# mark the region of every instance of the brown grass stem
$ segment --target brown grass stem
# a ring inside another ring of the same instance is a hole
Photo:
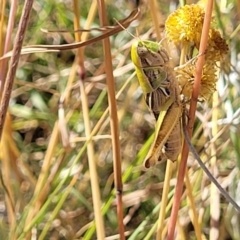
[[[1,142],[3,130],[8,108],[12,90],[13,84],[15,77],[20,56],[23,41],[27,27],[29,17],[31,12],[33,2],[34,1],[30,0],[25,2],[20,20],[18,29],[14,43],[13,49],[13,53],[11,58],[6,78],[6,80],[4,81],[6,65],[7,65],[6,61],[3,62],[1,66],[0,85],[1,83],[1,94],[0,117],[0,140]],[[1,171],[5,172],[6,179],[3,178],[4,175],[1,172],[1,179],[3,187],[5,187],[6,194],[9,198],[9,201],[7,198],[7,207],[9,211],[11,231],[15,226],[16,222],[15,215],[15,211],[12,206],[14,202],[13,199],[13,192],[11,188],[9,178],[10,180],[10,161],[4,161],[3,169]],[[8,51],[10,43],[11,34],[12,32],[14,19],[17,7],[16,8],[17,2],[15,1],[12,2],[10,14],[11,12],[10,19],[8,26],[6,40],[4,48],[4,53]],[[7,148],[11,145],[5,147],[4,151],[11,150]],[[6,156],[10,157],[8,153],[5,151]],[[12,235],[12,239],[16,239],[14,235]],[[5,185],[4,181],[7,181],[7,185]]]
[[[6,35],[5,40],[3,52],[3,54],[7,53],[9,51],[10,47],[11,39],[13,31],[14,23],[14,21],[17,9],[17,5],[18,1],[16,0],[15,0],[11,2],[11,6],[9,15],[9,19],[7,27]],[[5,84],[5,77],[7,66],[7,59],[4,59],[0,64],[0,70],[1,68],[0,75],[0,86],[1,92],[0,96],[1,96],[3,87]],[[3,23],[4,25],[4,14],[2,14],[1,17],[1,30],[2,32],[4,28]],[[1,4],[1,9],[5,9],[5,7],[6,1],[1,1],[2,5]],[[2,41],[2,36],[0,39],[0,47],[2,47],[3,45],[1,41]],[[2,33],[3,35],[3,32]]]
[[[97,235],[98,239],[105,239],[105,233],[104,222],[103,217],[101,213],[101,206],[102,206],[100,190],[97,171],[95,155],[94,150],[94,141],[90,140],[87,146],[87,151],[89,167],[90,175],[91,186],[93,201],[94,216],[95,216]],[[88,139],[91,133],[91,124],[89,115],[88,98],[86,94],[84,83],[85,76],[84,57],[84,48],[77,48],[76,58],[78,69],[79,81],[81,97],[83,116],[85,128],[85,134]],[[74,10],[74,30],[80,29],[80,22],[79,9],[78,1],[73,0]],[[80,31],[75,33],[75,38],[77,42],[81,42],[81,35]]]
[[[206,11],[204,19],[202,34],[200,43],[200,47],[199,51],[200,55],[197,60],[196,67],[196,73],[194,81],[192,97],[190,105],[189,116],[189,120],[187,126],[189,136],[191,137],[192,135],[193,128],[198,97],[200,89],[201,80],[203,65],[204,65],[205,55],[203,54],[206,50],[207,46],[208,36],[211,20],[213,7],[213,0],[208,0],[206,7]],[[178,213],[180,205],[183,186],[189,150],[188,146],[184,140],[184,142],[182,153],[182,158],[180,163],[177,181],[176,191],[174,197],[174,201],[170,219],[167,239],[170,240],[174,239],[174,235],[177,218]]]
[[[6,81],[5,83],[1,101],[0,110],[0,141],[1,139],[2,133],[6,116],[7,111],[10,99],[12,88],[17,68],[19,60],[21,54],[21,50],[26,29],[27,29],[28,20],[31,12],[33,1],[34,0],[26,0],[23,7],[22,14],[20,20],[18,29],[14,43],[12,54],[10,61],[8,72],[6,77]]]
[[[82,48],[78,48],[76,53],[77,59],[76,59],[78,67],[78,74],[80,78],[80,80],[84,80],[86,75],[86,71],[84,65],[84,49]],[[73,8],[74,14],[74,30],[80,29],[80,23],[79,6],[78,1],[74,0],[73,0],[73,4],[74,10]],[[80,32],[75,32],[75,38],[77,42],[79,42],[81,41],[81,37],[82,33]]]
[[[125,239],[124,232],[123,216],[122,195],[122,187],[123,189],[122,183],[121,160],[120,152],[119,129],[118,123],[117,108],[115,94],[115,88],[114,83],[113,70],[111,52],[111,47],[109,38],[105,38],[103,41],[103,45],[105,58],[105,64],[106,78],[108,90],[108,98],[110,114],[110,123],[112,138],[113,158],[114,172],[114,176],[115,186],[117,195],[117,207],[119,230],[120,238],[121,240]],[[98,0],[98,6],[100,22],[102,26],[108,25],[107,17],[105,6],[105,2],[102,0]]]

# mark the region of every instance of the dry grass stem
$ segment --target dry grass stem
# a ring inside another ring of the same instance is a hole
[[[170,161],[167,162],[167,163],[165,179],[164,178],[163,195],[161,202],[161,207],[159,213],[158,225],[157,232],[157,239],[162,240],[160,239],[164,239],[163,234],[164,222],[166,214],[166,207],[168,199],[168,195],[170,186],[170,181],[172,177],[173,163]]]
[[[18,64],[19,59],[21,52],[22,45],[24,37],[31,11],[32,7],[33,1],[29,0],[24,2],[25,3],[24,7],[22,11],[22,15],[20,20],[19,25],[18,31],[15,40],[15,44],[14,44],[12,56],[10,60],[10,64],[3,90],[0,108],[0,141],[1,139],[2,133],[9,103],[13,84]]]
[[[173,209],[172,209],[167,238],[168,240],[172,240],[174,237],[174,233],[180,202],[182,192],[185,173],[186,169],[188,154],[189,150],[185,141],[184,143],[182,152],[182,156],[179,168],[178,175],[178,181],[174,198]],[[195,114],[200,86],[201,79],[205,56],[202,54],[197,60],[196,69],[196,73],[194,81],[192,96],[189,112],[189,120],[187,125],[188,131],[189,136],[191,137],[192,133],[195,116]],[[206,50],[211,20],[212,16],[213,2],[214,1],[210,0],[207,2],[204,20],[202,33],[201,38],[199,52],[203,54]]]
[[[110,123],[112,139],[112,146],[113,150],[112,152],[113,156],[114,178],[115,186],[116,190],[117,204],[118,222],[119,226],[120,240],[125,239],[124,231],[123,216],[122,193],[122,172],[121,161],[120,150],[119,131],[117,111],[117,107],[115,95],[115,90],[113,72],[111,50],[109,38],[103,39],[103,47],[105,58],[105,64],[106,78],[108,89],[108,97],[110,117]],[[100,21],[101,25],[104,26],[108,25],[106,15],[105,2],[102,0],[98,0],[99,13]]]

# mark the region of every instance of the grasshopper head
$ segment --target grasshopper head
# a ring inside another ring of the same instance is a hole
[[[132,45],[131,52],[131,57],[136,69],[136,71],[140,85],[144,93],[149,93],[155,91],[167,77],[167,73],[165,69],[165,65],[169,58],[164,48],[158,43],[146,40],[142,41],[138,40]]]
[[[155,42],[147,40],[142,40],[144,41],[138,41],[138,47],[144,47],[150,51],[153,52],[157,53],[161,47],[161,45],[157,42]]]
[[[154,67],[160,67],[164,65],[165,63],[169,61],[169,58],[166,50],[158,43],[146,40],[142,41],[137,41],[132,45],[131,54],[132,60],[135,66],[139,68]]]

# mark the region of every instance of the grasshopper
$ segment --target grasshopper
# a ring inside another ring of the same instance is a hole
[[[154,165],[158,162],[168,159],[175,161],[180,153],[182,144],[182,139],[180,118],[182,113],[182,107],[180,98],[179,87],[172,68],[168,66],[169,58],[167,51],[158,43],[146,40],[142,41],[138,40],[132,45],[131,54],[132,60],[134,64],[139,82],[144,94],[147,105],[154,115],[156,120],[156,125],[154,141],[144,162],[145,167],[148,168]]]

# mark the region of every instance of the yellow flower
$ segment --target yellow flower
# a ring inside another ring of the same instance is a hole
[[[216,90],[217,72],[217,68],[215,62],[210,60],[207,60],[204,65],[203,70],[199,95],[199,99],[202,100],[209,100],[212,95],[212,93]],[[181,89],[181,93],[188,99],[190,99],[192,95],[192,90],[195,74],[195,61],[193,61],[181,67],[176,68],[175,72],[176,72],[179,85]]]
[[[166,34],[169,40],[174,42],[176,44],[188,42],[192,42],[196,45],[199,46],[199,45],[202,29],[204,17],[204,10],[198,5],[193,4],[191,5],[184,5],[186,6],[180,8],[171,14],[166,21]]]
[[[210,58],[215,61],[219,61],[223,60],[226,54],[228,53],[229,49],[225,39],[222,38],[220,32],[212,28],[211,28],[209,32],[208,46],[207,49],[206,58]]]
[[[186,5],[180,8],[171,14],[168,18],[166,22],[166,34],[168,39],[176,44],[181,46],[186,51],[183,51],[184,55],[187,56],[191,54],[190,50],[195,50],[191,47],[193,47],[197,50],[199,50],[200,41],[205,13],[203,8],[199,5]],[[222,61],[224,57],[228,51],[228,46],[218,31],[211,27],[209,33],[208,43],[207,48],[205,55],[205,63],[203,69],[201,80],[201,85],[199,95],[199,99],[208,100],[216,89],[217,74],[218,70],[217,62]],[[192,95],[192,89],[195,76],[195,67],[196,60],[191,61],[191,62],[179,67],[175,70],[181,90],[181,92],[186,98],[190,99]]]

